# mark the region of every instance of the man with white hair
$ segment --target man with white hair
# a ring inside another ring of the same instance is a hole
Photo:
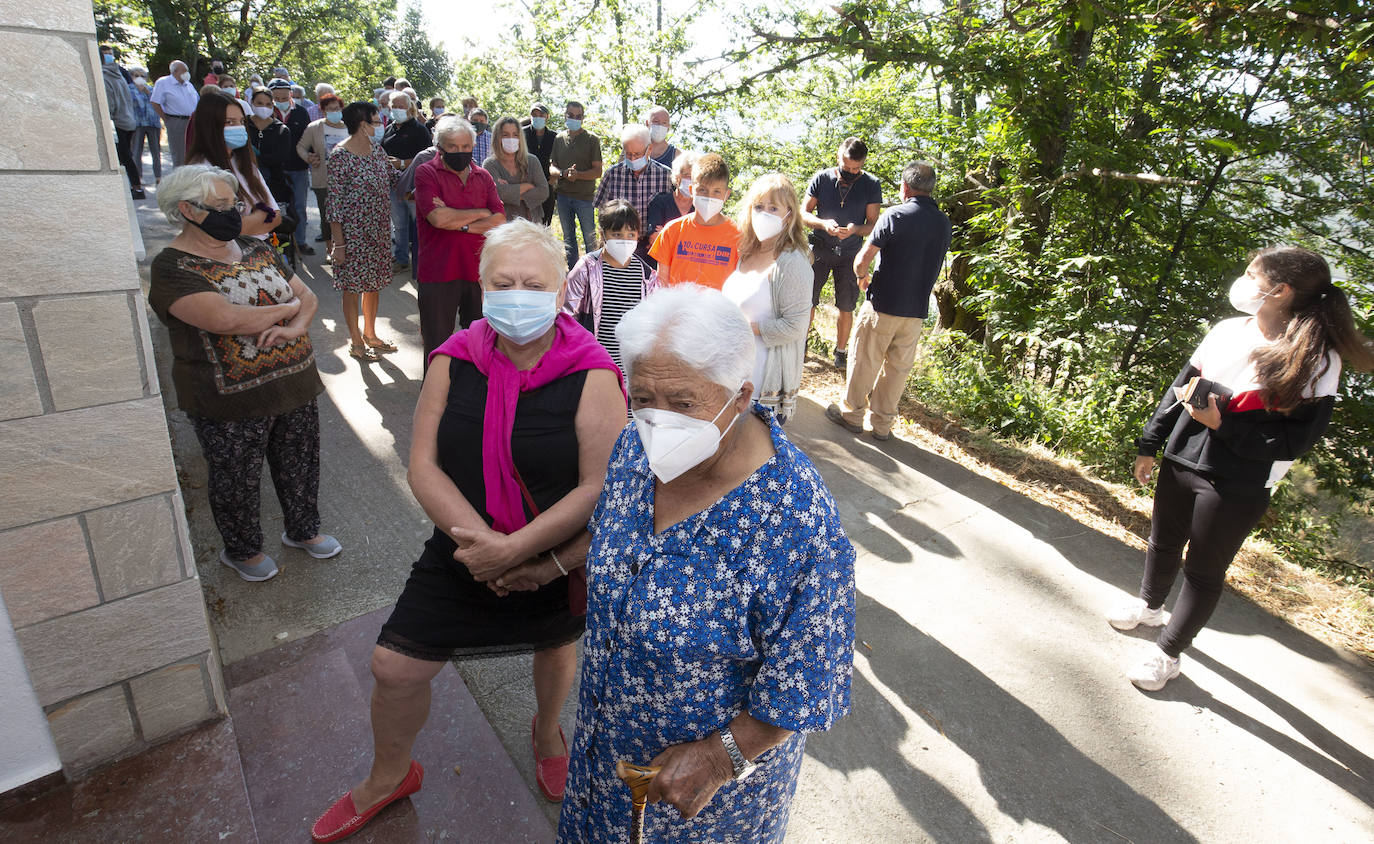
[[[620,137],[623,154],[621,161],[609,168],[602,179],[594,201],[595,207],[599,209],[614,199],[623,199],[630,203],[638,213],[641,220],[646,219],[650,201],[659,194],[673,191],[671,170],[650,157],[651,131],[646,125],[626,124],[623,128]],[[647,236],[641,235],[637,252],[642,257],[647,256],[649,243]]]
[[[506,221],[505,210],[492,175],[474,162],[473,148],[476,134],[468,121],[456,117],[436,123],[435,143],[437,155],[415,169],[414,186],[419,244],[417,277],[420,324],[426,358],[455,331],[455,321],[464,329],[482,315],[479,260],[487,232]]]
[[[678,153],[677,148],[666,140],[671,128],[671,122],[669,113],[666,108],[659,105],[653,105],[645,112],[644,121],[650,132],[649,154],[652,159],[665,166],[671,168],[672,164]]]
[[[310,104],[307,108],[312,121],[322,119],[324,115],[317,101],[324,95],[336,93],[333,86],[327,83],[317,83],[314,87],[316,102]]]
[[[390,122],[380,143],[387,155],[399,160],[403,170],[422,151],[432,145],[431,131],[418,120],[415,104],[408,95],[400,91],[393,91],[390,96]],[[416,226],[415,211],[405,192],[393,186],[391,201],[391,218],[394,235],[393,244],[393,272],[409,269],[412,265],[411,259],[412,233]]]
[[[150,100],[152,106],[166,126],[168,144],[170,148],[174,168],[185,162],[187,126],[199,100],[199,92],[191,82],[190,72],[186,62],[175,60],[170,63],[169,74],[156,80]]]

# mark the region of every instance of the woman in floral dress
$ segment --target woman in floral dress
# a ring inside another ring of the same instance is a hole
[[[662,767],[648,790],[642,841],[782,843],[808,732],[826,730],[848,711],[854,629],[854,549],[841,527],[834,500],[811,461],[789,441],[767,407],[750,403],[755,338],[739,309],[718,291],[685,286],[656,290],[623,317],[617,328],[636,422],[619,436],[591,522],[590,548],[586,555],[588,598],[576,732],[558,833],[558,842],[625,842],[631,822],[630,792],[615,776],[617,760]],[[543,559],[508,573],[497,582],[515,590],[554,579],[561,570],[582,564],[575,549],[588,547],[585,539],[559,551],[559,569]]]
[[[377,337],[375,329],[380,290],[391,281],[390,193],[401,173],[379,145],[383,125],[376,104],[355,101],[343,109],[343,119],[350,136],[335,147],[328,157],[328,213],[334,245],[330,255],[334,268],[334,287],[342,292],[344,319],[351,338],[350,355],[361,360],[374,360],[379,353],[396,351],[395,344]],[[363,320],[362,330],[357,326],[360,309]]]

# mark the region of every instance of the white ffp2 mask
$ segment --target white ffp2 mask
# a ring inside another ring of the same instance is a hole
[[[633,411],[637,431],[645,450],[651,469],[662,483],[669,483],[714,455],[718,449],[720,441],[738,419],[736,414],[723,433],[714,422],[731,407],[738,390],[712,420],[705,420],[668,410],[648,408]]]

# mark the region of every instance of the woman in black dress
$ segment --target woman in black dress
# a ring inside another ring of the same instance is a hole
[[[310,830],[315,841],[336,841],[358,830],[386,805],[420,789],[424,769],[410,757],[413,743],[428,714],[431,680],[448,660],[534,652],[533,677],[537,706],[531,731],[537,781],[548,799],[561,800],[567,775],[567,746],[557,720],[576,673],[576,647],[585,619],[572,611],[567,573],[532,591],[508,591],[496,585],[498,578],[533,564],[563,570],[559,549],[583,530],[600,493],[609,456],[625,420],[625,401],[617,371],[608,354],[572,317],[559,313],[564,295],[563,249],[547,228],[517,219],[488,233],[481,257],[484,317],[434,351],[415,414],[409,473],[412,490],[436,527],[382,631],[372,658],[374,759],[370,775],[323,814]]]

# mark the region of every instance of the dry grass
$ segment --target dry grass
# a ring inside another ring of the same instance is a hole
[[[1136,488],[1107,482],[1091,476],[1079,465],[1037,445],[1011,445],[962,427],[956,419],[933,412],[908,395],[901,403],[901,419],[894,428],[894,434],[1062,512],[1093,529],[1143,551],[1150,526],[1151,499]],[[1251,537],[1228,572],[1228,586],[1256,604],[1298,628],[1334,646],[1344,647],[1374,664],[1374,599],[1354,586],[1286,562],[1268,543]],[[802,391],[822,405],[839,401],[843,391],[843,375],[824,359],[808,356]],[[835,336],[823,308],[817,313],[816,327],[826,338]]]

